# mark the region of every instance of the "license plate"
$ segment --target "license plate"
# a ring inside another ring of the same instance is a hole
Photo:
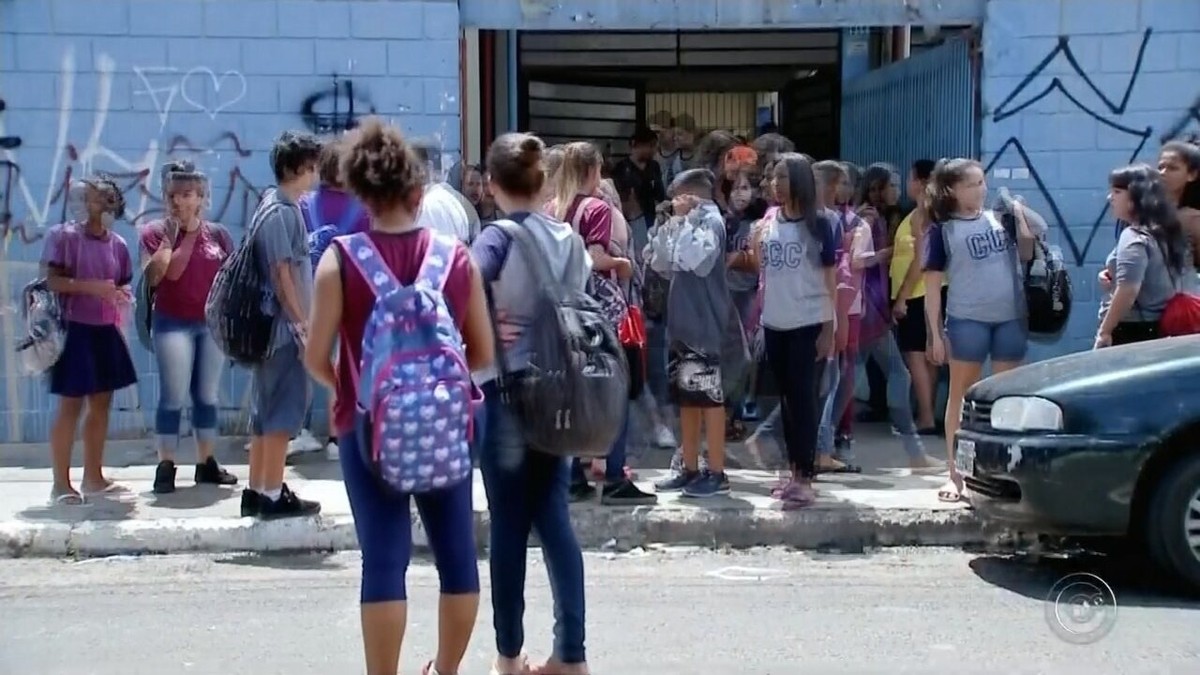
[[[955,461],[955,467],[957,472],[961,475],[970,476],[974,474],[976,451],[974,441],[963,439],[959,439],[956,444]]]

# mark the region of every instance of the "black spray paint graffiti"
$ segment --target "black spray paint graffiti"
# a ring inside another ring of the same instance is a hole
[[[218,195],[207,217],[231,228],[245,230],[253,213],[262,197],[263,189],[253,183],[241,170],[240,162],[252,156],[234,132],[224,132],[206,144],[196,144],[183,135],[176,135],[165,144],[163,161],[170,158],[203,156],[232,149],[237,161],[221,178],[214,176],[214,194]],[[12,160],[0,159],[0,240],[0,244],[10,237],[23,244],[34,244],[43,237],[42,223],[28,222],[16,218],[13,212],[13,188],[19,183],[21,166]],[[120,186],[131,209],[133,202],[145,203],[142,211],[127,211],[125,221],[135,227],[162,216],[163,210],[160,193],[149,188],[152,177],[150,168],[136,171],[106,172]],[[66,165],[55,181],[49,204],[55,209],[48,214],[50,222],[64,222],[68,215],[68,191],[73,179],[79,177],[79,154],[75,146],[68,143],[66,147]]]
[[[22,138],[15,136],[0,136],[0,149],[14,149],[19,148],[22,142]],[[0,114],[6,110],[6,103],[4,99],[0,99]]]
[[[340,80],[335,73],[332,79],[332,86],[327,90],[316,92],[305,99],[301,107],[301,116],[308,128],[315,133],[322,134],[343,132],[355,127],[362,114],[372,114],[376,111],[370,100],[361,93],[356,93],[353,81],[348,79]]]
[[[1195,123],[1200,126],[1200,96],[1194,102],[1184,113],[1176,123],[1165,133],[1160,138],[1161,143],[1165,143],[1182,137],[1190,124]],[[1196,135],[1190,134],[1194,139]]]
[[[1139,155],[1153,134],[1153,128],[1137,129],[1116,122],[1089,108],[1067,89],[1059,77],[1054,77],[1042,91],[1019,105],[1010,108],[1011,103],[1034,82],[1059,55],[1063,56],[1084,84],[1098,97],[1109,114],[1117,116],[1123,115],[1131,98],[1134,87],[1141,73],[1145,53],[1153,31],[1148,28],[1144,34],[1124,93],[1119,102],[1109,98],[1083,70],[1071,49],[1069,36],[1060,36],[1057,46],[1042,60],[992,112],[992,121],[999,122],[1025,111],[1057,90],[1080,110],[1101,124],[1136,139],[1137,143],[1128,160],[1132,163]],[[1107,201],[1093,223],[1086,241],[1081,248],[1073,237],[1057,204],[1018,138],[1010,137],[986,166],[989,173],[1010,148],[1020,156],[1038,190],[1046,201],[1078,265],[1082,265],[1108,211]]]

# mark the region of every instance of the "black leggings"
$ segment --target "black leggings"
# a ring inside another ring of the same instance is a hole
[[[818,324],[782,331],[764,328],[765,351],[779,388],[784,436],[789,465],[803,478],[814,477],[816,447],[819,424],[819,399],[818,394],[820,366],[817,362],[817,341],[823,326]]]
[[[1158,339],[1161,337],[1158,322],[1119,322],[1112,332],[1112,344],[1115,346],[1135,343]]]

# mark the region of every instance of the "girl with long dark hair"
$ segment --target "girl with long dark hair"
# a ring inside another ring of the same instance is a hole
[[[1169,198],[1160,171],[1144,164],[1115,169],[1109,176],[1109,201],[1121,227],[1117,243],[1107,259],[1099,280],[1107,295],[1101,303],[1095,347],[1099,348],[1160,338],[1159,321],[1167,304],[1182,287],[1189,288],[1194,280],[1184,280],[1184,269],[1191,269],[1187,242],[1173,199]]]
[[[816,445],[819,421],[818,376],[835,349],[836,257],[837,251],[834,224],[827,212],[819,208],[816,181],[810,161],[795,153],[781,155],[774,171],[774,193],[780,204],[776,217],[756,229],[751,251],[764,271],[762,320],[767,358],[780,383],[782,418],[791,481],[776,493],[788,510],[814,504],[816,496],[811,484],[815,474]]]
[[[1194,137],[1189,140],[1179,140],[1166,143],[1160,152],[1158,166],[1167,195],[1177,207],[1180,222],[1191,249],[1190,262],[1194,268],[1200,269],[1200,147]]]

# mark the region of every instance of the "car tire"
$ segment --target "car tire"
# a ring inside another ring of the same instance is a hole
[[[1189,546],[1184,523],[1190,512],[1192,503],[1200,493],[1200,455],[1182,459],[1164,473],[1157,485],[1147,513],[1145,527],[1147,544],[1151,556],[1163,570],[1174,575],[1196,592],[1200,592],[1200,552]]]

